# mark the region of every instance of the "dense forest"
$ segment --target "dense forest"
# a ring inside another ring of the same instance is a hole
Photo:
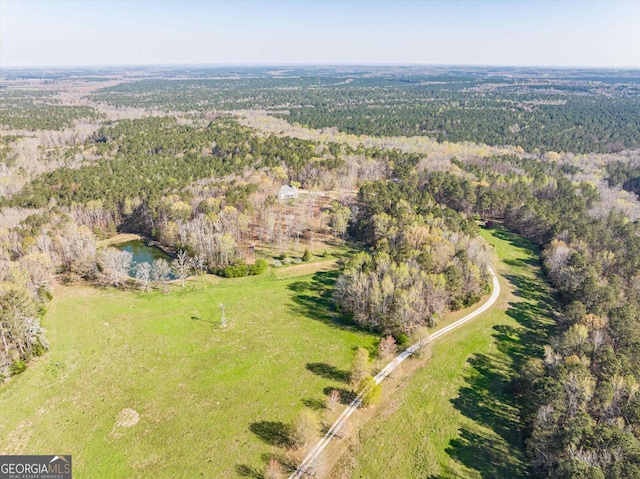
[[[640,196],[640,165],[625,162],[617,161],[606,164],[607,179],[610,185],[620,186],[626,190],[632,192],[638,196]]]
[[[335,297],[346,310],[352,313],[357,323],[370,328],[392,334],[409,333],[421,326],[433,326],[447,309],[457,309],[476,303],[489,286],[488,270],[489,256],[486,247],[477,237],[477,225],[454,211],[438,204],[428,192],[420,190],[416,184],[378,181],[361,186],[359,194],[362,211],[353,221],[357,237],[374,247],[372,253],[359,253],[347,264],[344,272],[336,284]]]
[[[516,382],[527,432],[527,448],[536,477],[570,478],[585,477],[628,478],[640,475],[639,415],[640,397],[636,395],[640,363],[637,349],[640,333],[637,320],[639,304],[638,275],[640,263],[640,239],[637,223],[632,223],[614,210],[604,219],[591,217],[589,210],[598,199],[597,191],[589,184],[572,184],[557,165],[536,161],[524,161],[509,157],[492,159],[482,171],[471,167],[490,184],[484,185],[447,173],[424,173],[421,177],[422,188],[453,208],[503,220],[505,225],[542,246],[545,269],[549,279],[559,292],[563,305],[556,332],[540,358],[529,361]],[[524,174],[503,176],[495,171],[506,162],[523,169]]]
[[[93,107],[86,106],[74,106],[62,104],[60,100],[56,98],[53,91],[30,89],[11,90],[0,88],[0,127],[13,130],[58,130],[73,126],[75,121],[82,120],[95,120],[100,116]]]
[[[441,141],[470,141],[492,145],[517,145],[529,151],[609,152],[640,147],[639,90],[639,86],[631,79],[594,78],[568,81],[564,79],[545,80],[527,77],[515,79],[506,75],[487,77],[472,74],[404,75],[349,75],[311,77],[198,80],[146,80],[105,88],[95,95],[95,100],[123,107],[157,108],[186,111],[256,109],[272,111],[290,121],[317,128],[334,127],[349,133],[382,136],[402,136],[427,135]]]
[[[60,206],[102,199],[104,207],[116,215],[127,201],[131,202],[135,198],[154,204],[161,195],[180,191],[186,186],[199,179],[220,177],[241,172],[244,168],[277,167],[283,161],[291,171],[294,180],[315,154],[315,144],[291,138],[283,140],[274,136],[262,140],[229,119],[222,119],[199,126],[178,125],[176,119],[164,117],[119,122],[115,125],[103,127],[84,145],[85,149],[94,149],[99,161],[79,168],[59,168],[36,179],[10,200],[10,204],[41,208],[53,198]],[[340,166],[335,161],[329,167]]]

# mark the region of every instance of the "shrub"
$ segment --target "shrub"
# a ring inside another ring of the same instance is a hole
[[[472,294],[465,298],[464,303],[465,307],[468,307],[480,301],[481,297],[477,294]]]
[[[398,348],[402,350],[409,346],[409,339],[406,334],[402,333],[398,333],[395,338]]]
[[[10,367],[10,371],[12,375],[17,375],[22,373],[26,370],[27,366],[27,365],[24,361],[20,359],[15,359]]]
[[[466,306],[465,305],[463,298],[453,298],[450,302],[450,306],[451,310],[456,311],[461,309]]]
[[[257,275],[261,274],[266,270],[268,265],[266,261],[263,259],[258,259],[253,265],[249,266],[249,271],[247,272],[251,275]]]
[[[303,261],[307,262],[311,260],[312,259],[312,255],[308,248],[304,251],[302,258]]]
[[[227,266],[222,272],[224,277],[229,278],[234,278],[246,276],[248,275],[248,266],[245,264],[240,264],[236,265]]]
[[[226,267],[217,273],[227,278],[235,278],[242,277],[250,275],[258,275],[263,273],[267,269],[268,263],[263,259],[258,259],[253,265],[241,264],[231,265]]]
[[[46,350],[45,346],[39,341],[33,345],[32,349],[33,353],[35,356],[39,356],[43,355]]]
[[[48,286],[43,285],[39,287],[38,292],[39,297],[44,301],[50,301],[54,298]]]

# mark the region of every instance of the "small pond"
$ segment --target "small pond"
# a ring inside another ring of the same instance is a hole
[[[153,246],[149,246],[142,240],[135,240],[113,245],[117,249],[133,253],[133,259],[129,273],[130,277],[135,277],[135,267],[137,264],[145,262],[153,265],[154,261],[160,259],[164,259],[171,263],[171,259],[169,255],[159,248]],[[176,279],[172,272],[170,276],[171,279]]]

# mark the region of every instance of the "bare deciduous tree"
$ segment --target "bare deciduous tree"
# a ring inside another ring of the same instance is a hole
[[[167,285],[170,275],[171,269],[169,263],[161,258],[154,261],[151,271],[151,276],[153,280],[162,290],[166,294],[168,291]]]
[[[149,291],[150,285],[151,273],[151,269],[152,269],[150,264],[146,262],[141,262],[143,263],[138,263],[135,267],[135,275],[140,284],[141,289],[146,292]]]
[[[108,285],[115,286],[119,286],[125,283],[128,278],[128,274],[133,258],[133,254],[130,252],[119,250],[115,248],[106,248],[100,252],[99,259],[103,266],[103,281]]]
[[[335,436],[342,439],[350,439],[353,435],[354,430],[352,422],[347,419],[336,429]]]
[[[191,259],[184,250],[179,251],[177,256],[172,263],[172,268],[176,276],[181,280],[183,289],[185,286],[185,280],[189,275],[193,266],[193,263]]]
[[[420,358],[425,357],[429,357],[431,353],[430,343],[426,340],[430,335],[429,330],[425,327],[420,327],[415,329],[411,337],[413,342],[419,344],[414,354]]]
[[[279,479],[281,476],[281,472],[280,463],[276,459],[272,457],[269,461],[265,470],[264,479]]]
[[[315,479],[325,477],[327,472],[327,467],[325,463],[324,459],[322,455],[318,454],[313,458],[308,467],[306,471],[305,471],[308,476]]]
[[[325,404],[327,408],[328,409],[332,411],[337,407],[340,402],[340,395],[338,391],[334,389],[335,390],[331,390],[330,394],[328,395],[326,399]]]
[[[379,356],[383,359],[387,359],[391,357],[396,353],[397,349],[397,345],[395,340],[393,336],[389,335],[381,339],[381,340],[378,346],[378,350]]]
[[[201,276],[205,274],[204,273],[206,269],[206,259],[201,255],[196,255],[193,259],[194,268],[198,271],[199,271]]]
[[[293,445],[299,448],[313,440],[316,436],[318,425],[318,421],[313,411],[306,409],[302,409],[294,418],[291,425],[290,438]]]

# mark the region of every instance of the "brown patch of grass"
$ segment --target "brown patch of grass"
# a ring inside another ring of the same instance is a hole
[[[119,413],[116,419],[116,426],[123,427],[131,427],[135,425],[139,422],[140,418],[138,413],[134,410],[129,408],[125,408]]]
[[[311,263],[301,264],[284,268],[277,270],[276,277],[279,279],[290,278],[300,276],[310,275],[319,272],[330,271],[338,268],[338,259],[332,259]]]
[[[29,420],[24,420],[12,431],[7,434],[5,442],[6,446],[2,454],[25,454],[25,447],[29,442],[33,432],[33,423]]]
[[[99,248],[105,247],[116,244],[123,243],[131,241],[144,239],[144,237],[138,234],[130,233],[121,233],[109,238],[96,242],[96,247]]]

